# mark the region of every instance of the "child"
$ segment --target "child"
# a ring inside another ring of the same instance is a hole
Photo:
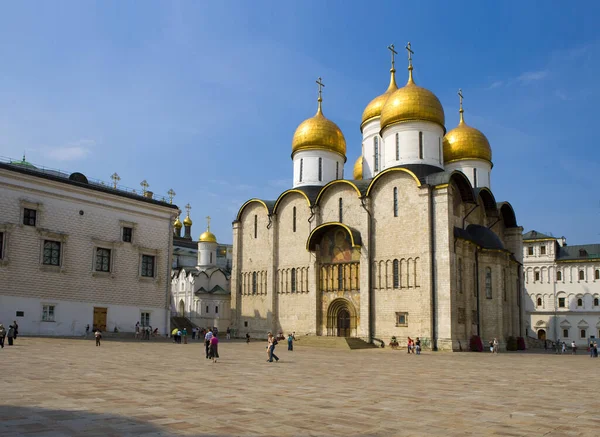
[[[100,331],[98,330],[96,330],[95,335],[96,342],[96,346],[100,346],[101,344],[101,340],[102,336]]]
[[[287,342],[288,340],[288,351],[293,351],[293,338],[292,334],[289,334],[288,337]]]

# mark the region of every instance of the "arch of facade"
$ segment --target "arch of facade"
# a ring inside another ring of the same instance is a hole
[[[355,306],[348,300],[344,298],[339,298],[332,301],[327,308],[327,318],[326,327],[328,336],[353,337],[357,336],[357,312]]]

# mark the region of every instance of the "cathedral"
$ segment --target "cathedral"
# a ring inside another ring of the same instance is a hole
[[[264,337],[268,331],[306,335],[356,337],[375,344],[388,343],[393,336],[405,343],[407,337],[420,337],[423,347],[435,350],[468,350],[471,338],[477,336],[485,342],[496,337],[502,345],[512,336],[523,336],[523,311],[521,301],[522,253],[522,232],[510,203],[496,200],[491,188],[492,152],[485,134],[466,123],[460,95],[460,123],[453,129],[446,131],[444,108],[434,93],[416,84],[413,78],[412,52],[410,42],[406,47],[408,55],[408,78],[404,87],[397,87],[393,44],[389,84],[384,93],[374,98],[365,108],[361,119],[362,149],[355,164],[352,178],[344,178],[347,144],[340,128],[324,115],[320,77],[317,113],[299,125],[292,138],[293,186],[274,200],[250,199],[241,206],[233,223],[233,267],[231,279],[231,322],[238,333]]]

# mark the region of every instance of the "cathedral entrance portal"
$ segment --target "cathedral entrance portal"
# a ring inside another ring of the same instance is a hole
[[[181,317],[185,317],[185,305],[183,300],[180,300],[178,310],[178,315]]]
[[[337,336],[342,337],[350,337],[350,316],[349,312],[345,309],[341,309],[338,313],[337,320]]]
[[[349,301],[343,298],[338,298],[330,303],[327,313],[327,336],[351,337],[357,335],[356,329],[357,325],[356,315],[356,311],[353,304]]]
[[[541,340],[546,340],[546,331],[544,329],[540,329],[539,331],[538,329],[538,339]]]

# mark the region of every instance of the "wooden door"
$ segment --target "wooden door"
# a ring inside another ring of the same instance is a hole
[[[338,313],[337,321],[337,325],[338,331],[337,335],[343,337],[350,337],[350,316],[349,312],[345,309],[340,309]]]
[[[93,322],[93,330],[99,329],[101,331],[106,331],[107,313],[107,308],[98,307],[94,307]]]

